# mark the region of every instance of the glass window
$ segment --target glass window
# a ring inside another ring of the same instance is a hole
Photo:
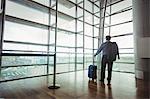
[[[87,0],[85,0],[85,9],[91,12],[92,12],[92,3]]]
[[[57,0],[59,1],[58,4],[58,11],[62,12],[71,16],[75,17],[75,5],[66,0]]]
[[[92,54],[93,52],[93,50],[91,49],[86,49],[85,48],[84,53],[88,54]]]
[[[70,33],[62,31],[59,31],[57,34],[57,45],[65,46],[74,47],[75,45],[75,34]]]
[[[112,38],[111,41],[116,42],[117,43],[119,48],[133,48],[133,35],[128,35],[130,36],[124,36]]]
[[[6,14],[9,15],[21,18],[32,21],[44,24],[47,24],[48,26],[48,17],[49,17],[48,13],[45,13],[36,9],[30,8],[26,6],[22,5],[19,4],[11,1],[7,0],[6,5]]]
[[[94,13],[101,11],[100,10],[100,8],[95,5],[94,6]]]
[[[119,53],[132,53],[133,54],[134,53],[134,49],[132,48],[127,48],[123,49],[119,49]]]
[[[45,51],[46,52],[47,51],[47,46],[40,46],[40,45],[19,44],[19,43],[3,43],[3,50],[20,50],[21,51],[22,50],[22,51],[28,51],[28,52],[26,52],[26,53],[43,53],[43,52],[32,52],[32,51]],[[25,52],[20,52],[18,51],[18,53],[25,53]],[[31,52],[29,52],[30,50]],[[17,51],[16,51],[17,52]]]
[[[135,64],[126,64],[114,63],[113,66],[113,70],[124,72],[129,72],[134,73],[135,71]]]
[[[94,25],[99,24],[100,20],[100,19],[94,16]]]
[[[77,48],[77,53],[82,53],[83,55],[83,48]]]
[[[34,1],[44,5],[49,6],[50,1],[51,1],[52,6],[55,2],[53,1],[55,0],[32,0]]]
[[[40,66],[32,66],[26,67],[28,66],[22,67],[15,67],[3,68],[1,72],[1,79],[4,80],[8,80],[20,78],[29,77],[34,76],[45,75],[47,72],[46,67],[47,69],[46,65],[42,65]]]
[[[70,31],[75,32],[75,20],[71,18],[68,17],[67,19],[67,17],[63,18],[62,18],[58,16],[58,24],[57,22],[58,28],[59,28]]]
[[[85,23],[86,22],[90,24],[94,24],[91,22],[93,21],[92,16],[93,15],[87,12],[85,12],[85,17],[84,15],[85,19]]]
[[[24,65],[39,64],[46,64],[47,62],[47,57],[43,56],[3,56],[2,59],[2,66],[13,66]]]
[[[93,36],[93,27],[91,25],[85,24],[85,29],[84,34],[89,36]]]
[[[118,58],[116,62],[121,62],[130,63],[134,63],[134,54],[120,54],[120,59],[118,61]]]
[[[94,37],[98,37],[99,35],[99,28],[94,27]]]
[[[83,9],[82,9],[78,7],[77,8],[77,17],[83,17]]]
[[[98,39],[94,39],[94,49],[98,49]]]
[[[112,13],[113,13],[126,8],[130,6],[132,6],[132,0],[125,0],[121,2],[116,4],[112,5]]]
[[[77,38],[77,47],[83,47],[83,35],[79,35],[78,33]]]
[[[83,22],[79,21],[77,21],[77,32],[81,33],[82,35],[83,33]]]
[[[42,29],[43,28],[38,28],[34,27],[21,24],[10,22],[6,21],[5,24],[4,35],[5,33],[4,38],[4,40],[21,41],[19,42],[30,42],[34,43],[47,44],[48,38],[47,39],[48,34],[48,30]]]
[[[111,25],[112,25],[124,22],[129,21],[133,20],[132,19],[132,10],[130,10],[119,14],[113,15],[111,18]]]
[[[85,48],[91,48],[92,50],[93,46],[93,39],[94,38],[85,36]]]
[[[120,25],[112,26],[111,29],[111,36],[120,35],[122,34],[133,33],[133,23],[131,22],[129,23],[122,24]]]

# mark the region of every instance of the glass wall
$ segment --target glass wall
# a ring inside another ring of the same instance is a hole
[[[111,41],[116,42],[118,44],[119,48],[120,57],[121,59],[116,61],[114,64],[113,70],[116,71],[127,72],[134,73],[134,56],[133,39],[133,30],[132,13],[132,0],[116,0],[116,2],[110,2],[113,0],[108,0],[109,2],[106,9],[105,23],[104,32],[104,36],[109,35],[113,36],[112,37]],[[105,42],[105,39],[104,40]]]
[[[93,55],[98,48],[99,40],[102,38],[99,38],[100,25],[100,21],[103,17],[100,18],[100,11],[105,8],[100,6],[99,0],[36,0],[6,0],[5,20],[4,29],[1,69],[0,70],[1,80],[9,80],[30,77],[45,75],[49,74],[53,74],[54,60],[53,56],[56,52],[56,72],[61,73],[87,69],[89,65],[97,61],[93,60]],[[133,44],[132,11],[132,0],[116,0],[115,2],[111,2],[111,0],[108,0],[108,5],[106,11],[104,34],[104,36],[111,34],[112,38],[112,41],[117,42],[119,46],[121,59],[115,62],[113,70],[120,71],[130,72],[134,72],[133,68],[134,68]]]
[[[87,69],[88,65],[93,63],[93,56],[94,50],[98,49],[98,41],[97,36],[99,36],[99,25],[100,19],[98,14],[93,14],[100,11],[99,4],[97,4],[92,0],[58,0],[58,4],[56,0],[6,0],[5,21],[4,27],[3,47],[2,51],[3,55],[2,57],[1,72],[1,80],[10,80],[28,77],[40,76],[42,75],[53,74],[54,62],[54,58],[53,56],[56,52],[56,72],[61,73],[79,70]]]

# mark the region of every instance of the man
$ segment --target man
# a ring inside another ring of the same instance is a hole
[[[94,56],[98,55],[102,50],[102,54],[101,69],[101,80],[99,80],[103,83],[101,84],[104,84],[105,74],[106,63],[107,65],[108,63],[108,78],[107,76],[108,84],[106,85],[110,85],[112,73],[113,60],[114,62],[116,60],[116,56],[118,55],[118,59],[120,59],[118,47],[119,46],[115,43],[117,42],[112,42],[110,41],[111,37],[110,36],[106,36],[106,42],[102,43],[102,44],[98,50],[97,51],[95,55]]]

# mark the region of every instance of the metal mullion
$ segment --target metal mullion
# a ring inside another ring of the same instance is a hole
[[[59,28],[57,28],[58,30],[68,32],[73,34],[77,33],[72,31],[71,31]],[[67,32],[66,34],[68,34]],[[54,27],[53,26],[53,28],[54,28]]]
[[[83,49],[93,50],[93,48],[85,48]]]
[[[115,63],[126,64],[136,64],[133,62],[113,62]]]
[[[112,38],[125,36],[133,35],[133,33],[127,33],[125,34],[124,34],[112,36]]]
[[[105,6],[103,14],[104,16],[103,15],[104,18],[103,18],[102,31],[102,43],[104,39],[103,40],[104,36],[104,31],[105,23],[105,13],[106,15],[105,11],[106,12],[107,0],[105,0],[104,4],[105,2],[104,6]],[[100,26],[100,28],[101,28],[101,27]]]
[[[132,20],[128,21],[120,23],[119,23],[112,25],[104,27],[105,28],[111,27],[114,26],[120,25],[132,22]],[[102,28],[103,28],[103,27],[102,26]]]
[[[93,42],[93,50],[92,48],[93,52],[92,54],[93,54],[92,56],[93,60],[93,65],[94,65],[94,33],[95,35],[94,31],[95,33],[94,28],[94,16],[93,14],[92,17],[92,26],[93,24],[92,28],[93,32],[92,30],[93,34],[93,38],[92,36]],[[94,7],[95,3],[93,1],[92,8],[92,13],[94,14]]]
[[[48,30],[48,40],[47,44],[48,42],[47,51],[47,76],[49,73],[49,58],[48,54],[49,56],[50,43],[50,37],[51,29],[49,26]],[[48,24],[50,27],[51,21],[51,9],[49,9],[49,14],[48,19],[49,23],[48,21],[49,24]],[[49,7],[51,7],[51,0],[49,0]]]
[[[111,36],[112,38],[117,37],[125,36],[132,35],[134,34],[132,33],[127,33],[119,35]],[[97,37],[93,37],[96,39],[97,39]]]
[[[57,52],[56,54],[57,50],[57,28],[58,22],[57,24],[58,18],[58,0],[56,0],[56,17],[55,22],[56,22],[55,26],[56,24],[55,29],[55,49],[54,62],[54,71],[53,84],[54,88],[55,87],[56,79],[56,66],[57,56]]]
[[[121,54],[135,54],[133,53],[118,53]]]
[[[35,51],[29,50],[31,51],[27,50],[1,50],[4,51],[17,52],[36,52],[47,53],[47,51]]]
[[[47,44],[43,44],[35,43],[26,42],[14,41],[7,40],[3,40],[4,43],[8,43],[21,44],[27,44],[40,46],[47,46]]]
[[[93,38],[93,36],[85,35],[84,36]]]
[[[84,11],[85,7],[85,0],[83,0],[83,71],[85,68],[84,64],[85,66],[85,59],[84,61],[85,57],[84,51],[85,45],[85,36],[84,38],[85,32],[85,9]]]
[[[118,48],[121,49],[135,49],[133,48]]]
[[[2,56],[3,42],[4,29],[5,21],[5,12],[6,0],[1,0],[1,5],[2,13],[0,15],[0,79],[1,77],[1,72],[2,60]]]
[[[111,16],[109,16],[109,25],[111,25]],[[111,27],[109,27],[109,36],[111,32]],[[111,8],[112,8],[110,4],[110,12],[109,12],[111,15]],[[112,3],[112,0],[110,0],[110,3]]]
[[[28,54],[16,53],[2,53],[2,56],[43,56],[43,57],[48,55],[46,54]],[[54,56],[54,54],[49,54],[49,56]]]
[[[34,66],[43,65],[47,66],[47,64],[31,64],[27,65],[16,65],[12,66],[14,65],[8,66],[3,66],[0,68],[9,68],[12,67],[10,68],[15,67],[29,67]]]
[[[100,15],[99,22],[99,28],[98,41],[98,48],[102,42],[102,40],[100,40],[101,36],[101,27],[100,29],[101,25],[101,21],[102,23],[101,17],[102,15],[101,14],[102,12],[100,8],[101,8],[101,2],[99,0],[99,7],[100,5],[99,10],[100,13],[98,14]]]
[[[0,83],[5,82],[13,81],[18,80],[25,79],[38,77],[47,76],[46,74],[42,75],[34,76],[25,77],[17,78],[6,80],[4,80],[0,81]],[[51,75],[53,74],[48,74]]]
[[[76,65],[77,61],[77,41],[78,43],[77,38],[77,13],[78,15],[77,5],[74,6],[76,6],[75,11],[75,17],[76,15],[75,24],[75,33],[76,31],[75,36],[75,71],[77,71],[77,63]],[[76,0],[76,4],[77,2],[77,0]]]
[[[91,26],[93,26],[93,25],[87,22],[83,22],[85,23]],[[84,21],[77,19],[78,21],[82,22]]]
[[[15,22],[21,24],[29,25],[32,26],[45,29],[48,29],[49,26],[41,23],[31,21],[24,19],[12,16],[8,15],[6,15],[6,21]]]

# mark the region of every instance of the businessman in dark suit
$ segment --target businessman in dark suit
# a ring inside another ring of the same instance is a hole
[[[98,55],[102,50],[102,54],[101,69],[101,80],[100,80],[104,85],[105,73],[106,64],[108,64],[108,75],[107,79],[108,81],[108,85],[112,84],[111,83],[112,69],[113,65],[113,61],[117,60],[116,59],[117,54],[118,55],[118,59],[120,59],[119,53],[118,46],[116,42],[111,42],[110,39],[111,41],[111,36],[106,36],[106,42],[102,43],[100,47],[97,51],[95,55],[94,56]]]

